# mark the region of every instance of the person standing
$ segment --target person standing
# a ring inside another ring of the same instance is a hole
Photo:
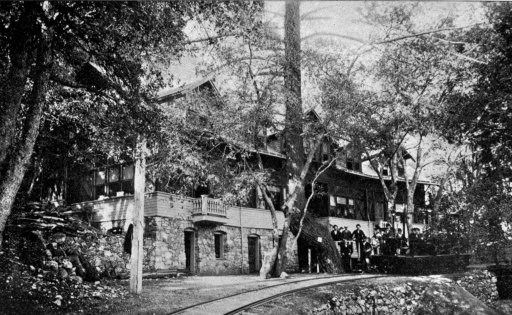
[[[382,251],[384,255],[392,255],[394,254],[393,250],[394,236],[393,230],[391,229],[391,225],[388,223],[384,232],[382,236]]]
[[[337,225],[334,225],[332,230],[331,233],[332,240],[336,242],[341,240],[341,235]]]
[[[352,237],[352,233],[349,231],[347,226],[345,226],[343,231],[340,232],[341,240],[340,246],[346,247],[350,255],[352,255],[353,251]]]
[[[403,253],[404,251],[403,249],[407,250],[407,240],[405,236],[402,232],[402,229],[398,228],[397,230],[397,234],[395,235],[396,245],[396,254],[399,255]]]
[[[371,239],[369,238],[365,238],[363,242],[362,249],[362,254],[363,270],[366,271],[367,271],[369,266],[370,266],[370,259],[372,255],[372,251],[373,249],[371,243]]]
[[[358,255],[359,259],[364,258],[362,254],[363,248],[363,244],[366,238],[365,233],[359,228],[361,228],[360,224],[358,224],[356,225],[356,229],[352,234],[353,238],[355,242],[357,251],[358,251]]]

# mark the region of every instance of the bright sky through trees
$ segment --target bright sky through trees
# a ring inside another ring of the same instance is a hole
[[[303,47],[306,48],[310,45],[315,45],[319,42],[329,42],[332,50],[337,50],[341,54],[350,54],[355,50],[360,48],[363,44],[382,37],[383,31],[376,22],[372,25],[363,19],[361,12],[368,6],[376,3],[383,9],[397,4],[397,2],[332,1],[305,1],[300,4],[303,20],[301,24],[301,31],[303,40]],[[485,21],[481,2],[418,2],[419,8],[414,19],[419,25],[423,24],[426,30],[430,29],[441,19],[448,17],[453,17],[455,26],[465,26]],[[203,60],[209,57],[209,53],[207,49],[199,56],[182,58],[179,64],[173,65],[171,71],[175,77],[174,84],[181,84],[198,79],[195,69],[198,59]],[[266,1],[265,6],[265,19],[273,23],[277,32],[283,35],[284,1]],[[191,23],[187,28],[187,32],[191,39],[205,38],[212,35],[207,25],[199,25]],[[363,58],[370,58],[369,55]]]

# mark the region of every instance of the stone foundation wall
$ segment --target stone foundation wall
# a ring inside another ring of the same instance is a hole
[[[173,218],[153,217],[146,219],[145,240],[144,245],[146,254],[145,263],[151,270],[174,269],[186,269],[185,244],[185,231],[193,231],[195,240],[195,273],[205,275],[236,274],[249,272],[248,236],[259,236],[260,252],[260,257],[263,257],[263,253],[272,249],[273,245],[272,236],[272,231],[267,229],[243,228],[228,226],[201,226],[195,227],[190,221]],[[289,271],[297,271],[297,249],[292,247],[292,243],[290,239],[289,250]],[[223,257],[216,258],[215,249],[215,233],[224,234]]]
[[[106,235],[95,239],[90,239],[86,237],[84,239],[74,238],[76,242],[80,245],[81,251],[84,255],[96,268],[100,274],[103,274],[108,277],[113,277],[128,273],[130,269],[130,255],[124,252],[123,248],[124,236],[110,235]]]
[[[144,248],[145,253],[144,260],[144,265],[150,270],[185,269],[185,246],[184,231],[188,229],[192,229],[193,225],[190,221],[173,218],[151,217],[145,217]]]
[[[198,230],[199,252],[199,273],[204,274],[228,274],[249,273],[249,237],[257,237],[259,240],[259,255],[261,262],[266,252],[270,252],[275,245],[272,236],[272,231],[267,229],[230,227],[226,226],[217,228],[203,229]],[[287,266],[287,271],[292,272],[296,272],[298,268],[297,250],[293,246],[292,236],[288,238],[287,255],[288,259]],[[221,232],[225,233],[224,251],[224,258],[217,259],[215,256],[214,232]]]
[[[248,228],[244,228],[225,226],[218,227],[202,228],[197,231],[199,249],[198,254],[198,273],[208,275],[231,274],[249,273],[250,269],[249,262],[249,237],[259,237],[259,255],[261,262],[265,253],[271,251],[274,246],[272,235],[272,231],[267,229]],[[288,271],[293,272],[298,270],[297,251],[292,246],[292,242],[288,243]],[[215,253],[215,240],[214,233],[224,233],[224,258],[216,258]]]
[[[208,275],[234,274],[249,273],[249,254],[248,237],[258,237],[260,246],[259,255],[262,260],[265,253],[273,249],[272,230],[257,228],[243,228],[223,225],[215,226],[204,225],[196,226],[189,220],[181,218],[153,217],[146,217],[144,235],[144,271],[169,270],[186,270],[185,237],[185,231],[193,231],[195,241],[194,252],[195,260],[194,264],[195,274]],[[293,246],[293,235],[288,236],[288,256],[287,271],[294,272],[298,270],[297,248]],[[215,248],[215,233],[220,233],[224,235],[223,257],[216,259]],[[115,222],[102,222],[101,228],[105,231],[109,228],[118,226],[123,227],[123,238],[128,227],[126,220]],[[120,251],[122,254],[122,242],[119,242]]]

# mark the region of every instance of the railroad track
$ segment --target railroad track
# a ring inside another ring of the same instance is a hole
[[[224,297],[200,303],[168,313],[169,315],[178,314],[197,315],[230,314],[236,314],[256,306],[263,304],[276,298],[294,293],[303,290],[343,282],[357,281],[358,280],[388,277],[387,275],[344,275],[342,276],[333,276],[311,279],[301,279],[273,285],[263,288],[251,290],[241,293],[234,294]]]

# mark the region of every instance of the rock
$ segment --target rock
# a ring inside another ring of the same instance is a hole
[[[58,277],[61,279],[65,279],[69,277],[69,275],[65,268],[59,268],[58,271]]]
[[[70,276],[69,278],[69,282],[70,281],[75,284],[79,284],[83,283],[83,281],[82,277],[78,276]]]
[[[68,269],[66,270],[71,270],[73,267],[72,263],[68,260],[67,259],[63,260],[61,264],[63,268]]]
[[[280,275],[281,280],[282,279],[287,279],[291,277],[285,272],[282,272]]]
[[[58,271],[59,267],[58,263],[56,261],[52,260],[46,262],[46,265],[51,271],[56,272]]]

